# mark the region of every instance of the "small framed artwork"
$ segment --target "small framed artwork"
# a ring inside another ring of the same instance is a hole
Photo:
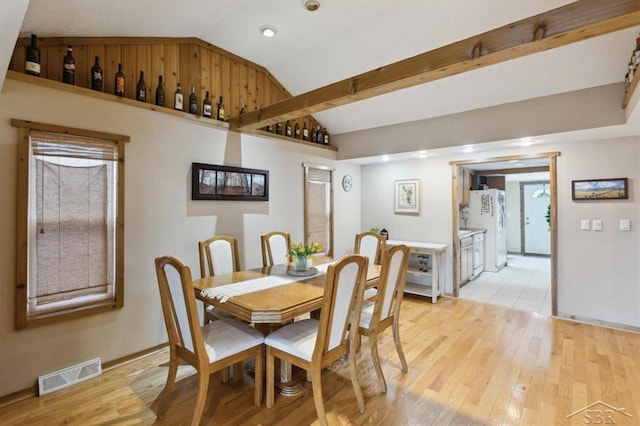
[[[420,183],[419,179],[408,179],[404,180],[395,180],[395,213],[420,213]]]
[[[628,199],[628,178],[615,178],[613,179],[601,179],[579,180],[572,180],[572,200],[601,200],[624,199]]]
[[[249,201],[268,201],[269,197],[269,172],[265,170],[254,169],[198,163],[192,163],[192,200],[226,200]]]

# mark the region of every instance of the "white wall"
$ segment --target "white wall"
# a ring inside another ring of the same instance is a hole
[[[386,228],[389,232],[390,239],[451,244],[451,175],[449,161],[441,158],[427,159],[395,163],[384,163],[362,167],[362,229],[367,230],[373,227]],[[395,179],[421,179],[420,214],[395,214],[394,209]],[[450,246],[445,257],[447,266],[445,274],[446,291],[452,291],[452,250]]]
[[[640,328],[640,218],[638,204],[640,173],[640,137],[631,137],[524,148],[518,151],[498,151],[484,154],[488,158],[508,155],[557,151],[561,152],[557,162],[558,196],[558,310],[561,315]],[[389,230],[392,238],[452,244],[451,219],[451,173],[449,161],[463,158],[432,158],[421,160],[363,166],[362,173],[363,184],[362,227],[383,226]],[[629,200],[576,202],[571,200],[571,180],[595,178],[612,178],[627,177],[630,183]],[[393,211],[393,180],[416,177],[422,180],[422,213],[417,216],[395,215]],[[604,226],[603,232],[579,231],[580,219],[603,219]],[[632,232],[622,232],[617,229],[619,219],[632,219]],[[451,291],[451,249],[446,259],[448,265],[447,291]]]
[[[15,81],[8,78],[0,95],[0,195],[3,207],[0,211],[0,375],[0,396],[33,386],[38,375],[98,356],[105,362],[166,342],[153,262],[154,257],[172,254],[191,267],[194,276],[199,277],[197,242],[218,233],[239,237],[242,266],[246,268],[261,266],[259,235],[272,230],[289,230],[295,242],[303,238],[303,162],[335,166],[335,249],[338,254],[352,250],[354,234],[360,230],[360,167],[336,162],[335,152],[269,138],[241,135],[203,125],[193,120],[178,118],[148,110]],[[16,218],[17,129],[10,126],[10,118],[21,119],[126,135],[132,138],[125,151],[125,304],[124,309],[58,324],[18,331],[14,329]],[[190,168],[192,162],[233,165],[270,170],[270,202],[191,201]],[[352,174],[356,183],[348,194],[338,185],[344,174]]]
[[[559,252],[558,261],[558,313],[640,327],[640,210],[638,206],[640,174],[640,137],[633,138],[588,141],[567,145],[562,150],[562,156],[558,158],[558,194],[560,207],[558,213],[559,230],[558,239]],[[575,202],[571,200],[570,180],[629,177],[629,200]],[[603,219],[603,232],[580,231],[580,219]],[[620,219],[632,219],[632,232],[623,232],[618,230]]]

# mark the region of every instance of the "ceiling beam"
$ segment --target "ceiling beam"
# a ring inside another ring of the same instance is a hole
[[[640,0],[581,0],[489,31],[340,81],[290,98],[231,119],[231,128],[238,130],[253,130],[271,124],[301,117],[314,113],[402,89],[555,48],[624,29],[640,24]]]

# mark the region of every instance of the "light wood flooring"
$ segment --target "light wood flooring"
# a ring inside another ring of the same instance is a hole
[[[409,367],[408,373],[401,372],[390,331],[385,332],[380,342],[381,356],[388,385],[388,394],[380,394],[368,351],[364,351],[357,357],[366,405],[366,413],[359,413],[345,362],[340,362],[322,374],[324,394],[330,424],[419,425],[586,425],[585,411],[567,419],[567,415],[594,403],[589,412],[593,424],[595,410],[600,409],[619,425],[640,425],[640,335],[627,332],[551,318],[543,315],[478,302],[445,298],[433,304],[422,298],[407,296],[403,302],[401,336]],[[176,386],[167,415],[162,422],[155,419],[159,394],[167,375],[168,353],[164,351],[106,371],[99,377],[39,398],[34,396],[0,408],[0,425],[124,425],[145,424],[174,425],[189,424],[198,382],[189,366],[180,367],[179,377],[186,378]],[[277,396],[274,409],[253,406],[253,379],[247,375],[223,385],[216,373],[212,377],[203,425],[302,425],[317,424],[310,383],[305,383],[305,392],[296,397]],[[624,414],[609,408],[624,409]]]

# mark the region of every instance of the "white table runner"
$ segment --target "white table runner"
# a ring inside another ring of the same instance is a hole
[[[327,267],[334,262],[323,264],[316,266],[318,273],[308,277],[296,277],[285,274],[276,274],[232,284],[208,288],[201,290],[201,296],[212,299],[216,299],[221,303],[226,302],[229,298],[240,295],[283,285],[316,277],[320,275],[326,275]]]

